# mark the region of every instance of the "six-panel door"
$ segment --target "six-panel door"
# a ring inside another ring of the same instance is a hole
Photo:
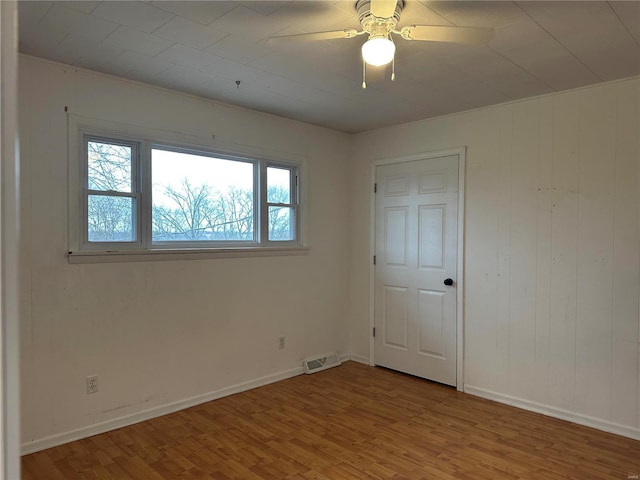
[[[377,260],[375,270],[375,364],[387,367],[450,385],[456,385],[456,294],[457,242],[458,155],[380,166],[376,168],[376,226],[375,251]],[[454,280],[451,286],[444,285],[447,279]]]

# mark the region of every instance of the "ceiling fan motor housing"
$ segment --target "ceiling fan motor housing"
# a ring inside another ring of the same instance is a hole
[[[404,0],[397,0],[393,16],[386,18],[382,18],[376,17],[371,14],[371,0],[358,0],[356,3],[356,10],[359,17],[359,21],[362,26],[363,30],[371,35],[378,36],[386,36],[390,31],[394,29],[398,22],[404,5]]]

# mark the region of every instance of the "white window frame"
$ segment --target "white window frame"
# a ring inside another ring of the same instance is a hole
[[[277,245],[296,244],[300,236],[299,205],[300,201],[299,194],[299,170],[298,166],[293,165],[282,162],[276,162],[268,161],[261,164],[261,172],[262,186],[260,207],[261,205],[261,215],[264,220],[268,219],[269,211],[269,207],[284,207],[293,209],[294,217],[294,239],[289,241],[285,240],[269,240],[268,227],[268,220],[261,223],[261,237],[265,245]],[[291,172],[290,179],[290,203],[272,203],[268,202],[268,195],[267,186],[268,178],[267,170],[269,167],[289,170]]]
[[[119,138],[86,132],[82,132],[80,141],[82,152],[81,173],[80,177],[82,181],[80,191],[82,210],[82,221],[81,226],[82,238],[81,242],[82,250],[104,250],[106,246],[110,249],[141,249],[144,245],[142,234],[142,193],[140,167],[142,162],[140,152],[142,145],[140,141],[131,140],[124,137]],[[135,221],[135,240],[127,242],[91,242],[88,238],[88,201],[90,195],[130,198],[134,199],[136,205],[134,223]],[[95,141],[115,145],[129,146],[131,150],[131,192],[123,192],[103,190],[90,190],[88,183],[88,145],[89,141]]]
[[[108,123],[92,119],[85,126],[70,115],[69,128],[70,163],[69,176],[70,193],[69,202],[69,248],[67,253],[70,263],[149,261],[151,254],[157,260],[216,258],[306,254],[309,249],[306,243],[305,204],[302,198],[306,160],[300,156],[288,154],[266,154],[255,148],[235,145],[214,146],[200,138],[195,141],[189,137],[187,142],[181,135],[168,132],[156,132],[146,129],[127,129],[127,133],[122,133],[123,129],[112,129]],[[152,242],[152,171],[151,153],[153,148],[157,148],[254,164],[254,241]],[[137,186],[137,242],[87,242],[88,202],[88,163],[85,137],[115,144],[137,145],[137,156],[135,170]],[[291,169],[295,183],[292,187],[291,195],[295,214],[295,239],[288,241],[268,241],[268,218],[263,214],[269,210],[266,204],[267,166]]]
[[[260,169],[261,163],[259,159],[242,157],[219,153],[209,150],[188,148],[163,142],[150,142],[149,149],[148,165],[149,173],[147,177],[148,188],[149,210],[153,204],[151,184],[153,178],[151,153],[154,148],[178,153],[182,153],[252,164],[253,168],[253,214],[254,236],[253,241],[233,240],[225,241],[221,240],[213,241],[153,241],[152,230],[152,213],[150,213],[146,227],[148,239],[147,249],[163,248],[175,248],[179,249],[196,248],[250,247],[257,248],[261,247],[260,232],[256,226],[260,226],[260,212],[258,207],[260,202]]]

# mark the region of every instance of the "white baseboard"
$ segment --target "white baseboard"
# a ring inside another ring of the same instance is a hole
[[[339,354],[339,357],[341,362],[345,362],[350,360],[352,359],[350,354],[346,353],[348,354]]]
[[[155,407],[135,413],[62,433],[23,443],[21,447],[21,456],[70,442],[134,424],[191,407],[214,400],[286,379],[303,374],[303,367],[298,367],[292,369],[276,373],[197,396],[192,397],[164,405]]]
[[[640,440],[640,429],[635,428],[622,425],[555,407],[499,393],[468,385],[464,385],[464,392],[473,395],[545,415],[615,434],[634,439]]]
[[[370,365],[369,358],[367,357],[355,354],[350,354],[350,360],[367,365]]]

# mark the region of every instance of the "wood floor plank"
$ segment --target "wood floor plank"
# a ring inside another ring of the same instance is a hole
[[[193,408],[22,457],[23,480],[166,480],[170,479],[261,480],[418,480],[486,479],[497,480],[624,479],[640,473],[640,442],[460,393],[451,388],[384,369],[348,362],[339,367],[308,376],[301,376],[197,406]]]

